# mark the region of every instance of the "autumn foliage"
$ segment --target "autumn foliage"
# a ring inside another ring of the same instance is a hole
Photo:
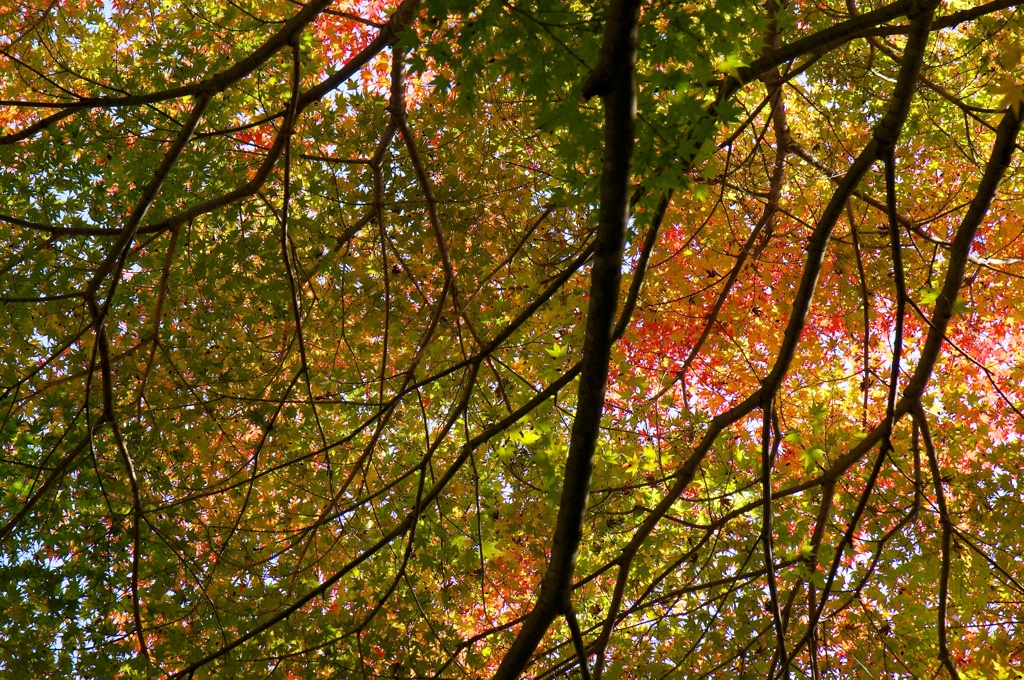
[[[1018,151],[1024,96],[1024,19],[1012,0],[637,3],[316,0],[312,2],[20,1],[0,3],[0,397],[0,677],[176,678],[669,678],[1017,678],[1024,669],[1024,453],[1024,181]]]

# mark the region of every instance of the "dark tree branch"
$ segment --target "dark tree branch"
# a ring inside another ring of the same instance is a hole
[[[782,668],[782,678],[789,678],[787,667],[790,659],[786,646],[785,628],[779,602],[778,584],[774,564],[774,549],[772,493],[772,473],[781,439],[777,436],[773,437],[772,424],[775,406],[774,397],[766,395],[762,404],[761,479],[762,501],[762,521],[761,538],[765,568],[769,592],[769,607],[776,633],[776,653]]]
[[[557,614],[568,610],[577,556],[603,408],[619,293],[624,243],[629,213],[630,180],[635,130],[636,102],[635,65],[637,45],[637,25],[640,7],[639,0],[611,0],[601,52],[609,70],[601,74],[607,85],[590,93],[602,96],[604,105],[604,150],[597,235],[584,342],[580,384],[563,479],[563,485],[549,559],[533,608],[495,673],[495,680],[514,680],[525,670],[535,649]]]
[[[947,614],[949,594],[949,582],[951,563],[952,535],[953,531],[946,501],[942,478],[934,443],[931,436],[926,414],[919,401],[913,404],[912,413],[915,423],[919,429],[927,456],[935,490],[941,528],[941,561],[938,610],[937,614],[938,628],[939,659],[952,680],[959,680],[960,677],[949,650],[947,630]]]

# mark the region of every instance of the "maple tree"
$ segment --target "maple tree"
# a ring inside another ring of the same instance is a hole
[[[172,3],[149,0],[26,0],[0,5],[0,277],[0,317],[7,336],[0,364],[0,670],[8,677],[500,677],[667,678],[1021,677],[1023,516],[1024,280],[1019,153],[1023,19],[1011,0],[642,3],[357,1]]]

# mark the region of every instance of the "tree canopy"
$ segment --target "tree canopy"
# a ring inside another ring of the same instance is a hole
[[[1019,164],[1024,19],[1012,0],[657,1],[481,0],[291,0],[14,0],[0,6],[0,314],[6,340],[0,354],[0,673],[6,677],[245,678],[1024,678],[1024,451],[1024,175]]]

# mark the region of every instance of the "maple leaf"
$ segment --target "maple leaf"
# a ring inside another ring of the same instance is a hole
[[[568,348],[562,346],[554,342],[550,348],[545,348],[545,352],[553,359],[560,359],[566,356],[568,352]]]
[[[1021,104],[1024,103],[1024,83],[1008,75],[1002,75],[997,79],[996,83],[989,88],[990,93],[996,97],[1000,97],[998,107],[1004,109],[1008,108],[1012,110],[1015,116],[1019,116]]]

